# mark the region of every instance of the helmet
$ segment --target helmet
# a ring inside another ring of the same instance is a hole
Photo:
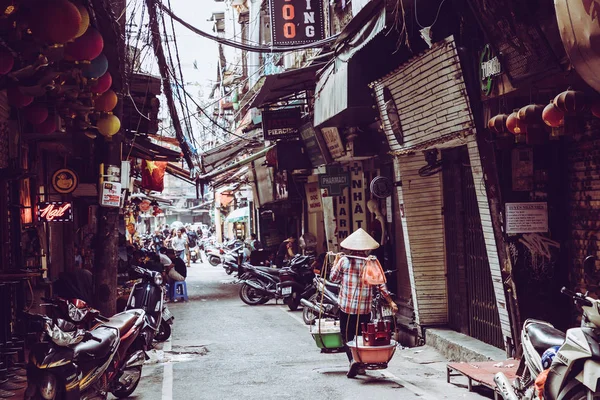
[[[558,351],[560,347],[561,346],[555,346],[548,348],[543,354],[541,359],[542,363],[543,369],[547,369],[551,367],[552,362]]]

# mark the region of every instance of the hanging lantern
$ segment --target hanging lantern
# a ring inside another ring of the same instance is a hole
[[[542,119],[542,113],[544,109],[544,105],[530,104],[520,109],[517,114],[520,121],[526,123],[526,143],[530,145],[540,145],[546,143],[548,139],[548,133],[546,127]]]
[[[41,0],[36,2],[35,6],[32,10],[29,26],[35,37],[44,42],[51,44],[64,44],[70,40],[74,39],[79,30],[82,18],[80,13],[75,5],[67,0],[55,0],[53,1]]]
[[[577,113],[585,110],[586,106],[586,101],[584,92],[571,90],[570,89],[561,93],[555,97],[553,103],[557,107],[566,114]]]
[[[78,4],[76,6],[81,16],[81,20],[77,34],[76,33],[75,38],[78,38],[82,36],[87,30],[90,25],[90,20],[89,13],[87,9],[84,5]]]
[[[560,110],[557,106],[555,106],[553,102],[550,102],[544,109],[542,113],[542,118],[545,124],[549,126],[554,128],[562,126],[564,123],[564,116],[565,118],[564,112]]]
[[[7,95],[8,101],[10,105],[15,107],[20,108],[30,105],[33,101],[34,98],[32,96],[26,95],[21,92],[18,87],[13,87],[7,88]]]
[[[519,120],[518,115],[516,110],[508,116],[506,122],[506,126],[508,130],[512,133],[516,135],[525,134],[527,131],[527,124],[523,121]]]
[[[39,124],[37,124],[33,126],[34,130],[34,133],[45,134],[50,134],[56,131],[56,122],[54,117],[48,117],[45,121]]]
[[[108,90],[94,100],[94,110],[101,112],[110,112],[116,107],[118,100],[116,93],[112,90]]]
[[[10,53],[7,49],[1,48],[0,49],[0,75],[4,75],[10,72],[12,69],[14,65],[14,58],[11,52]]]
[[[83,76],[90,79],[94,79],[98,78],[102,76],[107,72],[108,68],[108,60],[104,54],[100,54],[100,55],[91,61],[90,64],[86,65],[82,72],[83,72]]]
[[[101,94],[107,91],[112,85],[112,77],[110,73],[106,72],[105,74],[98,78],[95,84],[96,85],[94,85],[90,87],[90,91],[93,93]]]
[[[98,120],[97,125],[98,130],[102,135],[106,137],[110,137],[116,134],[119,130],[121,126],[120,119],[111,114],[110,115],[104,116]]]
[[[591,107],[591,111],[594,116],[598,118],[600,118],[600,101],[597,101],[593,103]]]
[[[98,30],[90,26],[85,33],[74,41],[67,44],[65,48],[65,56],[76,61],[89,61],[98,57],[102,52],[104,44],[103,39]]]
[[[48,109],[40,104],[33,104],[24,109],[24,113],[26,118],[30,123],[35,125],[43,123],[48,117]]]
[[[488,128],[492,131],[496,133],[507,133],[508,131],[506,127],[506,120],[508,119],[508,115],[506,114],[498,114],[490,119],[488,122]]]

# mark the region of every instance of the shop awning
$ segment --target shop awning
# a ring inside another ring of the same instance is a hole
[[[192,185],[195,185],[195,182],[192,180],[190,172],[173,163],[168,163],[166,168],[166,172]]]
[[[155,161],[179,161],[182,156],[181,151],[177,151],[164,147],[160,146],[142,138],[139,137],[128,144],[130,157]]]
[[[321,73],[317,82],[315,92],[314,125],[318,126],[345,112],[348,118],[347,122],[370,115],[372,111],[371,97],[365,82],[360,83],[360,68],[352,68],[352,58],[363,48],[378,35],[383,32],[386,25],[386,9],[379,2],[377,7],[373,6],[366,7],[358,14],[368,18],[361,27],[357,26],[358,22],[346,27],[340,36],[344,40],[338,40],[336,50],[337,55],[331,63]]]
[[[261,150],[242,160],[236,162],[232,164],[218,169],[206,174],[200,176],[199,179],[202,180],[210,180],[215,177],[229,171],[235,170],[263,156],[270,150],[276,146],[271,146]]]
[[[316,82],[316,73],[323,65],[313,65],[311,66],[287,71],[277,74],[269,75],[265,76],[263,84],[249,107],[260,107],[267,104],[272,103],[280,99],[294,94],[301,91],[308,90],[314,90]]]
[[[243,150],[251,150],[264,145],[259,140],[260,135],[258,133],[251,133],[246,137],[233,140],[213,148],[201,154],[202,159],[202,163],[206,172],[210,172],[231,160],[232,158],[240,155]]]
[[[248,207],[243,207],[245,208],[241,208],[234,210],[228,214],[225,220],[228,224],[229,223],[241,222],[248,218],[249,214],[249,210]]]

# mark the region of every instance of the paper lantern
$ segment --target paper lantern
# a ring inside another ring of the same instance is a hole
[[[594,116],[598,118],[600,118],[600,101],[596,101],[591,107],[591,111]]]
[[[45,106],[38,104],[33,104],[24,109],[24,113],[27,120],[34,125],[43,123],[47,119],[49,114],[48,110]]]
[[[31,11],[31,17],[29,27],[36,38],[47,43],[54,44],[62,44],[74,39],[79,30],[82,17],[76,6],[72,3],[66,0],[55,0],[53,1],[41,0],[36,2]]]
[[[20,108],[30,105],[33,101],[33,97],[24,94],[20,91],[18,87],[11,87],[7,89],[7,95],[8,101],[10,105],[15,107]]]
[[[527,129],[527,124],[523,121],[519,120],[518,116],[516,111],[509,115],[506,121],[506,126],[509,131],[514,134],[517,135],[526,133]]]
[[[555,106],[565,113],[571,114],[579,112],[584,111],[586,107],[586,101],[584,92],[571,90],[570,89],[561,93],[555,97],[553,102]]]
[[[67,44],[65,48],[65,56],[77,61],[89,61],[98,57],[102,52],[104,44],[103,39],[98,30],[90,26],[85,33],[74,41]]]
[[[100,54],[100,55],[91,61],[90,64],[86,65],[82,72],[84,77],[91,79],[98,78],[102,76],[107,72],[108,68],[108,60],[104,54]]]
[[[550,102],[544,109],[542,113],[542,118],[545,124],[551,127],[557,128],[564,124],[564,116],[565,118],[564,112],[559,109],[559,108],[555,106],[553,102]]]
[[[116,107],[118,100],[116,93],[112,90],[108,90],[94,100],[94,110],[101,112],[110,112]]]
[[[519,120],[524,121],[529,126],[535,124],[542,124],[542,114],[544,107],[543,105],[533,104],[520,108],[517,114]]]
[[[14,65],[14,58],[12,54],[7,50],[3,48],[0,48],[0,75],[4,75],[10,72],[12,69]]]
[[[98,120],[97,125],[98,130],[102,135],[106,137],[110,137],[116,134],[119,130],[121,126],[120,120],[115,116],[111,114],[111,115],[104,116]]]
[[[75,34],[75,38],[78,38],[82,36],[87,30],[90,25],[90,20],[89,13],[86,7],[80,4],[76,5],[76,6],[81,16],[81,21],[79,25],[79,29],[76,35]]]
[[[106,73],[97,79],[96,83],[92,86],[90,88],[91,92],[100,94],[106,92],[112,85],[112,77],[110,73],[106,71]]]
[[[509,115],[505,114],[498,114],[490,119],[488,122],[488,128],[492,131],[496,133],[504,133],[508,132],[507,128],[506,127],[506,121]]]
[[[56,131],[56,122],[54,117],[48,117],[45,121],[39,124],[34,125],[34,133],[44,134],[48,134],[52,133]]]

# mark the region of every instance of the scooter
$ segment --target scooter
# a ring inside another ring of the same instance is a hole
[[[204,252],[207,259],[210,265],[215,266],[219,266],[223,261],[223,256],[227,253],[231,252],[234,254],[236,254],[238,250],[242,248],[244,244],[241,240],[235,239],[224,243],[220,246],[205,248]]]
[[[282,297],[283,301],[291,311],[296,311],[301,303],[301,300],[310,298],[316,291],[313,284],[313,279],[315,274],[311,266],[314,260],[314,256],[301,256],[293,259],[289,265],[281,270],[279,274],[280,284],[278,285],[279,295]]]
[[[339,305],[338,298],[340,287],[340,285],[330,282],[319,276],[313,278],[313,286],[315,289],[315,293],[307,299],[302,298],[300,302],[303,307],[303,321],[308,325],[312,325],[321,314],[325,318],[339,319]]]
[[[145,349],[151,349],[153,340],[161,342],[167,341],[171,334],[171,328],[174,318],[164,301],[165,292],[162,275],[158,272],[149,270],[138,266],[131,267],[141,278],[140,282],[135,283],[131,291],[126,308],[126,310],[135,309],[143,309],[145,313],[144,326],[142,332],[145,343]]]
[[[107,391],[119,398],[125,398],[132,394],[141,379],[142,368],[146,355],[138,338],[144,322],[144,310],[130,310],[113,316],[90,331],[78,329],[76,325],[62,319],[53,320],[45,316],[34,316],[43,328],[42,340],[34,345],[30,352],[27,368],[28,385],[24,395],[25,400],[41,399],[55,399],[78,400],[107,399]]]
[[[518,371],[518,376],[512,384],[503,372],[497,373],[494,378],[498,390],[505,400],[530,400],[539,398],[534,384],[544,369],[542,358],[547,350],[559,347],[551,362],[542,391],[545,400],[589,400],[600,397],[599,381],[600,377],[600,337],[597,332],[600,327],[600,301],[579,293],[562,288],[561,292],[572,298],[575,303],[581,307],[583,312],[581,327],[569,329],[566,334],[556,329],[549,323],[530,319],[525,322],[521,336],[523,355]],[[584,262],[584,267],[594,263],[594,257],[588,257]],[[551,356],[555,353],[550,350],[547,354]],[[545,360],[548,364],[551,360]]]

